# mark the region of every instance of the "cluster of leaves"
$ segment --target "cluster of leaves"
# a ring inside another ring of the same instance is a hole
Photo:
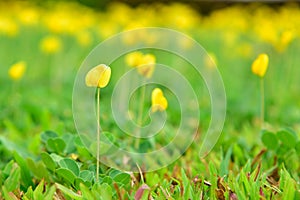
[[[296,135],[289,128],[275,133],[264,131],[261,137],[267,148],[262,150],[253,158],[247,160],[245,166],[237,166],[236,146],[230,146],[226,153],[222,155],[220,163],[209,162],[206,166],[208,174],[202,173],[201,166],[203,162],[196,161],[196,155],[192,154],[192,157],[200,168],[191,172],[187,166],[176,163],[166,168],[153,172],[137,174],[122,172],[114,169],[101,166],[99,182],[95,182],[95,160],[83,144],[77,135],[67,134],[60,135],[51,131],[46,131],[41,134],[41,139],[43,151],[40,156],[36,158],[24,157],[19,153],[15,151],[11,160],[0,172],[0,181],[1,189],[0,198],[9,199],[79,199],[173,199],[238,199],[300,199],[299,188],[299,175],[296,168],[285,168],[286,156],[293,153],[299,154],[298,147],[299,142]],[[270,158],[276,158],[276,163],[269,163]],[[284,153],[279,153],[279,149],[289,149]],[[239,172],[235,172],[234,168],[240,168]],[[274,138],[278,143],[275,149]],[[273,137],[268,139],[271,133]]]
[[[299,162],[300,162],[299,158],[300,154],[300,141],[296,133],[296,132],[289,128],[285,128],[275,133],[270,131],[263,131],[262,134],[261,138],[263,143],[268,149],[273,151],[280,159],[279,162],[284,162],[287,166],[290,161],[291,161],[295,164],[293,165],[298,165],[296,168],[299,168]]]

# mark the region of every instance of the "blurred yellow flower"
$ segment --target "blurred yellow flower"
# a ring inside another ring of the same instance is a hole
[[[152,75],[154,71],[156,59],[154,55],[150,54],[145,54],[140,61],[139,67],[137,68],[138,72],[138,73],[147,78],[150,78]]]
[[[132,67],[136,67],[139,66],[143,57],[143,54],[141,52],[137,51],[130,53],[125,56],[125,62],[128,66]]]
[[[52,54],[56,53],[61,50],[62,46],[61,40],[58,37],[54,36],[48,36],[44,38],[43,38],[40,43],[40,47],[41,51],[47,54]]]
[[[111,76],[111,68],[108,66],[104,64],[101,64],[91,69],[87,74],[85,78],[86,85],[89,87],[95,87],[102,88],[106,86],[107,86]]]
[[[268,67],[269,59],[268,55],[266,54],[260,54],[253,63],[252,66],[252,72],[256,75],[257,75],[262,78],[264,77]]]
[[[37,10],[33,7],[31,8],[27,8],[21,9],[19,13],[18,14],[19,19],[22,24],[27,25],[36,25],[38,22],[39,18],[39,14]]]
[[[17,24],[12,20],[7,18],[2,18],[0,15],[0,34],[3,33],[5,35],[12,37],[17,35],[19,31],[19,28]]]
[[[137,51],[130,53],[127,56],[126,54],[125,60],[126,64],[131,67],[138,67],[137,69],[138,73],[147,78],[150,78],[152,75],[154,71],[156,60],[155,56],[151,54],[147,54],[143,55],[141,52]]]
[[[168,106],[168,104],[167,100],[164,96],[162,90],[158,88],[155,88],[152,92],[151,101],[152,99],[152,112],[161,111],[166,110]]]
[[[21,62],[18,62],[11,66],[8,72],[9,75],[11,79],[16,80],[18,80],[22,78],[25,72],[26,68],[26,63],[23,61],[19,61]]]
[[[278,43],[277,47],[276,47],[279,52],[283,52],[288,46],[292,41],[294,38],[294,33],[291,31],[284,31],[281,35],[281,36]]]

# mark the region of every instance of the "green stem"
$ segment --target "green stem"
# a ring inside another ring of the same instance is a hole
[[[97,90],[97,154],[96,158],[97,156],[96,167],[96,182],[98,182],[99,178],[99,172],[100,156],[100,87],[98,87]]]
[[[265,107],[264,103],[265,104],[264,89],[264,79],[262,78],[261,77],[260,84],[261,100],[261,127],[263,130],[264,126],[264,113]]]
[[[146,88],[144,84],[141,89],[140,100],[140,102],[137,122],[140,127],[138,131],[138,133],[137,137],[135,141],[135,148],[138,149],[139,147],[140,138],[141,132],[141,128],[143,121],[143,110],[144,106],[145,94],[145,88]]]
[[[143,185],[144,183],[144,179],[142,171],[137,162],[136,164],[140,174],[140,179],[142,183]]]

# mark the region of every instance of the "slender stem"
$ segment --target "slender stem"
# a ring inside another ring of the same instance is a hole
[[[144,106],[145,94],[145,88],[146,88],[144,84],[141,88],[140,101],[140,103],[138,113],[138,117],[137,122],[140,127],[142,126],[143,120],[143,110]],[[141,132],[141,128],[139,128],[138,132],[138,136],[135,141],[135,148],[138,149],[140,140],[140,137],[139,139]]]
[[[260,85],[261,89],[260,87],[261,97],[261,127],[263,130],[264,126],[264,112],[265,108],[263,107],[265,107],[264,103],[265,105],[265,101],[264,98],[265,100],[264,93],[264,80],[262,77],[260,81]]]
[[[98,182],[99,178],[99,172],[100,156],[100,87],[98,87],[97,90],[97,154],[96,158],[97,156],[96,171],[96,182]]]
[[[142,171],[139,165],[138,164],[137,162],[136,164],[140,174],[140,179],[144,185],[144,179]]]

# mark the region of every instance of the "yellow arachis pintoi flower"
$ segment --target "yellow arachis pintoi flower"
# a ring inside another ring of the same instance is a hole
[[[8,72],[11,79],[16,80],[18,80],[22,78],[25,72],[26,68],[26,63],[23,61],[19,61],[21,62],[18,62],[11,66]]]
[[[8,18],[3,18],[1,15],[0,18],[0,34],[4,33],[2,34],[12,37],[17,35],[19,31],[19,27],[13,20]]]
[[[151,101],[152,99],[152,112],[167,110],[165,109],[168,107],[168,103],[166,98],[165,98],[161,89],[157,88],[155,88],[152,92]]]
[[[151,54],[145,54],[140,61],[140,67],[138,67],[138,73],[147,78],[150,78],[152,75],[153,74],[156,60],[155,56]]]
[[[89,87],[98,87],[102,88],[106,86],[108,83],[110,79],[111,75],[111,68],[108,66],[104,64],[101,64],[91,69],[87,74],[85,78],[86,85]]]
[[[62,47],[62,46],[61,42],[59,38],[55,36],[48,36],[46,37],[41,40],[40,47],[41,51],[47,54],[53,54],[59,52]]]
[[[257,75],[262,78],[264,77],[268,67],[269,59],[268,55],[266,54],[260,54],[253,63],[252,66],[252,72],[256,75]]]
[[[126,55],[125,60],[126,64],[131,67],[138,67],[136,66],[140,65],[141,61],[143,57],[143,54],[141,52],[137,51],[130,53]]]
[[[137,69],[138,73],[147,78],[150,78],[152,75],[153,74],[156,60],[155,56],[151,54],[144,54],[138,51],[134,51],[136,52],[128,53],[130,54],[126,55],[125,60],[126,64],[131,67],[138,67]]]

